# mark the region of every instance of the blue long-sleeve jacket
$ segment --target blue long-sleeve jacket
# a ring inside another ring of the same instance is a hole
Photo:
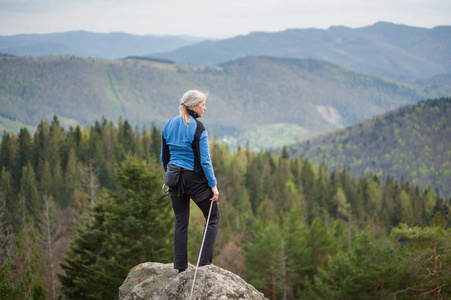
[[[208,185],[212,187],[217,185],[217,181],[215,177],[210,155],[208,141],[208,134],[203,124],[198,120],[195,112],[189,111],[190,115],[190,123],[186,124],[180,115],[168,121],[164,128],[162,136],[161,162],[166,172],[168,163],[174,165],[205,175],[208,181]]]

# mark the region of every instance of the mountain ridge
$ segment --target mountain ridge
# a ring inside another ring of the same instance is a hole
[[[61,55],[72,55],[82,57],[92,57],[108,59],[115,59],[130,56],[143,56],[149,53],[149,51],[170,51],[180,47],[196,43],[205,39],[187,36],[167,36],[145,35],[135,35],[121,32],[101,33],[91,32],[83,30],[73,31],[42,34],[21,34],[9,36],[0,36],[0,53],[10,54],[18,56],[38,56]]]
[[[332,26],[327,29],[307,28],[293,28],[275,32],[255,32],[224,39],[217,39],[177,36],[136,35],[121,32],[103,33],[88,32],[83,30],[46,34],[26,34],[10,36],[0,36],[0,53],[25,56],[72,55],[79,57],[91,57],[107,59],[114,59],[132,56],[145,56],[173,61],[182,64],[207,65],[212,66],[247,56],[263,56],[297,58],[309,58],[332,62],[367,74],[388,77],[399,81],[412,82],[438,75],[450,74],[451,64],[451,26],[438,26],[430,29],[386,22],[378,22],[374,24],[358,28],[351,28],[344,26]]]
[[[448,73],[451,68],[451,60],[448,53],[451,53],[451,26],[441,26],[430,29],[395,24],[384,22],[379,22],[373,25],[354,29],[342,26],[333,26],[326,30],[310,28],[306,29],[289,29],[279,32],[255,32],[227,39],[215,41],[205,41],[192,45],[183,47],[167,53],[153,53],[149,55],[174,61],[180,63],[214,65],[242,57],[264,55],[277,57],[310,58],[332,62],[368,74],[408,80],[430,77],[435,75]]]

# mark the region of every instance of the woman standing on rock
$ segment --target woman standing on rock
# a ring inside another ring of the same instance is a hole
[[[180,100],[180,115],[169,120],[163,130],[162,138],[161,161],[166,174],[165,184],[170,188],[170,195],[175,216],[174,235],[174,268],[182,272],[186,270],[188,266],[187,244],[188,238],[188,229],[190,210],[190,197],[203,212],[206,220],[212,203],[211,214],[199,263],[200,266],[212,264],[212,259],[221,217],[217,200],[219,194],[212,164],[210,157],[207,132],[203,124],[198,120],[206,110],[205,104],[207,96],[202,92],[195,90],[188,90]]]

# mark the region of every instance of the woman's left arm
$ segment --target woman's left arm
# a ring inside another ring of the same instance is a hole
[[[200,160],[201,164],[207,179],[210,187],[213,187],[217,185],[217,180],[216,180],[210,156],[208,141],[208,136],[207,131],[203,131],[203,132],[199,140],[199,144]]]

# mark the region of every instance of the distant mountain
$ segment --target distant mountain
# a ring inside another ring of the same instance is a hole
[[[309,58],[332,62],[364,73],[398,79],[406,80],[431,77],[438,74],[451,73],[451,26],[442,26],[430,29],[380,22],[371,26],[354,29],[345,27],[332,27],[326,30],[316,29],[291,29],[280,32],[255,32],[247,35],[216,41],[205,41],[194,45],[183,47],[167,53],[154,53],[150,56],[173,60],[178,63],[189,64],[214,65],[242,57],[264,55],[276,57]]]
[[[80,57],[87,57],[111,59],[122,58],[129,56],[143,56],[152,52],[171,51],[177,48],[196,43],[204,39],[185,36],[163,36],[141,35],[134,35],[123,33],[97,33],[82,31],[74,31],[70,32],[45,34],[25,34],[9,36],[0,36],[0,53],[10,54],[18,56],[38,56],[61,55],[72,55]]]
[[[420,80],[416,80],[415,83],[421,85],[440,86],[451,85],[451,74],[446,74],[442,75],[437,75],[430,78]]]
[[[6,56],[0,59],[0,116],[33,127],[45,118],[50,119],[57,113],[62,124],[70,125],[76,123],[85,124],[104,117],[115,122],[120,115],[134,124],[163,126],[168,119],[178,113],[178,100],[187,89],[200,89],[209,92],[208,110],[203,120],[212,135],[227,139],[229,143],[244,145],[248,140],[251,147],[270,148],[294,142],[361,121],[389,110],[425,99],[451,95],[451,86],[433,86],[404,84],[378,77],[363,74],[323,61],[264,57],[249,57],[211,67],[182,65],[134,59],[118,60],[87,59],[72,57],[58,57],[26,58]]]
[[[441,197],[447,198],[451,197],[451,98],[442,98],[434,100],[423,101],[417,104],[405,106],[353,125],[288,147],[289,153],[295,156],[303,156],[319,163],[323,161],[331,168],[346,168],[350,167],[355,176],[359,176],[364,172],[370,172],[384,176],[389,175],[396,178],[401,178],[422,188],[430,186],[434,187]]]

